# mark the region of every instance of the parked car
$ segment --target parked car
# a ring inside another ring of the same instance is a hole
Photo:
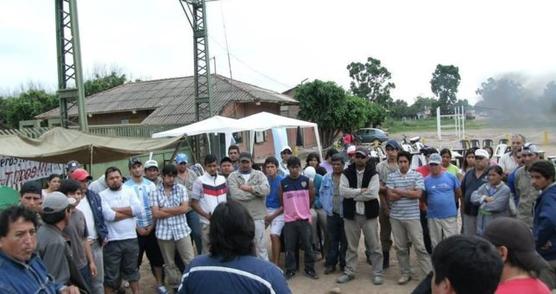
[[[388,133],[380,129],[374,128],[362,128],[358,130],[357,130],[355,134],[356,139],[359,144],[371,143],[375,141],[379,141],[380,143],[384,142],[388,140]]]

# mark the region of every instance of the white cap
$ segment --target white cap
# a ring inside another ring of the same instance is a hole
[[[289,146],[285,146],[285,148],[284,146],[280,152],[281,153],[282,153],[287,150],[291,152],[292,152],[292,150]]]
[[[349,154],[354,154],[356,151],[356,146],[352,145],[351,145],[347,148],[346,152],[349,156]]]
[[[144,169],[147,169],[151,167],[155,167],[158,168],[158,164],[156,160],[149,159],[151,160],[147,160],[144,164]]]
[[[488,151],[487,151],[484,149],[477,149],[475,152],[475,156],[479,156],[481,157],[488,158],[490,157]]]
[[[309,166],[304,169],[303,174],[311,180],[315,180],[314,179],[316,175],[316,171],[313,166]]]

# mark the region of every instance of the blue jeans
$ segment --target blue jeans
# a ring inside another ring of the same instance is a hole
[[[198,215],[195,211],[191,210],[186,214],[188,226],[190,227],[191,231],[191,236],[192,240],[195,245],[197,252],[198,255],[202,254],[202,230],[200,220]]]
[[[87,265],[80,269],[79,270],[79,271],[85,282],[90,289],[92,289],[93,285],[93,278],[88,266],[89,265]]]
[[[328,251],[326,255],[325,267],[335,267],[338,262],[341,267],[345,267],[346,263],[347,239],[344,230],[344,223],[343,218],[336,214],[331,216],[327,215],[327,231],[330,244]]]

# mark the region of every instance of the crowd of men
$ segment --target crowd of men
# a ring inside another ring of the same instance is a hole
[[[179,289],[180,293],[208,293],[224,280],[231,293],[290,293],[286,281],[295,277],[301,267],[300,253],[303,249],[303,274],[310,279],[319,279],[314,262],[324,258],[324,275],[338,273],[336,283],[348,283],[357,277],[359,242],[363,236],[366,261],[372,268],[371,283],[377,286],[384,284],[384,273],[390,266],[390,250],[394,248],[400,271],[396,282],[402,286],[414,278],[423,279],[414,293],[547,293],[556,287],[556,192],[554,164],[539,158],[539,149],[520,134],[512,137],[512,150],[494,163],[487,149],[467,149],[465,171],[453,165],[451,150],[427,147],[421,151],[426,159],[425,165],[415,169],[410,168],[414,155],[402,150],[398,142],[391,140],[384,143],[386,158],[379,162],[364,147],[346,146],[345,154],[330,148],[322,162],[318,153],[309,154],[304,165],[289,147],[281,149],[281,158],[268,157],[260,167],[249,154],[234,145],[220,161],[213,154],[206,155],[201,166],[192,164],[184,153],[177,154],[173,162],[162,167],[153,159],[143,162],[135,156],[129,160],[127,177],[116,167],[108,167],[103,176],[95,181],[77,161],[67,163],[67,178],[45,191],[35,182],[26,182],[21,189],[21,205],[8,208],[0,214],[0,289],[17,293],[77,293],[116,293],[126,287],[139,294],[139,270],[144,254],[148,258],[158,293],[168,293],[168,288]],[[420,273],[412,269],[410,259],[412,247]],[[282,250],[285,254],[284,262],[279,261]]]

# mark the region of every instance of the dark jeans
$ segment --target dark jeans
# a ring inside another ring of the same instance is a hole
[[[420,210],[420,219],[421,225],[423,232],[423,236],[424,242],[426,249],[429,254],[432,254],[432,245],[428,226],[427,213],[426,211]]]
[[[155,235],[155,229],[153,229],[149,235],[145,236],[138,236],[139,249],[138,262],[138,267],[140,267],[142,263],[142,259],[145,252],[146,254],[151,268],[151,272],[152,272],[154,276],[154,272],[153,267],[161,267],[165,264]]]
[[[85,282],[89,288],[89,289],[93,289],[93,278],[88,265],[87,265],[80,269],[79,270],[79,271]]]
[[[327,215],[327,231],[330,244],[326,256],[325,267],[336,266],[337,263],[339,263],[340,267],[345,267],[346,263],[345,259],[346,255],[347,247],[347,241],[344,230],[344,223],[343,218],[337,214],[331,216]]]
[[[296,254],[298,242],[301,242],[301,246],[304,251],[304,255],[305,271],[314,271],[314,254],[312,246],[312,228],[308,220],[297,220],[299,221],[286,222],[283,231],[285,242],[285,250],[286,254],[285,263],[285,267],[287,271],[296,271]]]
[[[198,256],[202,254],[202,230],[200,220],[198,215],[195,211],[191,210],[186,214],[186,215],[188,226],[189,226],[191,230],[191,234],[190,234],[193,242],[196,248]]]

